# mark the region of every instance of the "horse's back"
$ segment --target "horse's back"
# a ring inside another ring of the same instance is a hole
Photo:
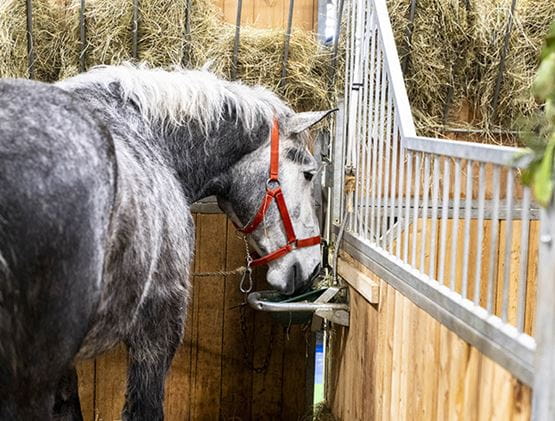
[[[0,81],[0,419],[24,419],[18,400],[29,400],[31,383],[35,391],[51,389],[58,380],[51,374],[61,372],[72,360],[80,346],[98,301],[104,262],[104,252],[115,192],[115,159],[110,136],[80,102],[65,92],[51,85],[21,80]],[[27,402],[27,408],[50,404],[40,401],[39,393],[37,402]]]

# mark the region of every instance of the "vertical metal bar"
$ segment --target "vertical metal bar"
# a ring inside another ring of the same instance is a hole
[[[400,165],[399,182],[399,186],[397,206],[397,211],[398,219],[397,223],[396,250],[395,255],[401,260],[401,242],[402,228],[404,224],[403,217],[403,196],[404,192],[405,170],[405,158],[407,154],[405,149],[402,145],[402,142],[399,142],[399,161]]]
[[[504,259],[502,309],[502,320],[506,323],[508,320],[509,295],[510,283],[511,266],[512,248],[513,218],[512,216],[513,198],[514,175],[513,170],[509,169],[507,174],[506,197],[505,201],[506,205],[505,247]]]
[[[376,69],[376,75],[375,73],[376,82],[375,95],[373,104],[374,114],[374,119],[372,129],[372,142],[373,146],[372,157],[372,178],[371,203],[370,224],[372,235],[376,238],[375,226],[376,210],[376,190],[377,164],[378,162],[377,157],[378,153],[379,131],[378,127],[379,119],[379,97],[381,90],[381,73],[384,62],[380,43],[378,42]]]
[[[434,156],[433,169],[432,197],[431,210],[431,232],[430,253],[429,274],[431,279],[436,279],[436,264],[437,244],[438,222],[439,192],[440,168],[440,159],[438,155]]]
[[[190,55],[190,40],[191,24],[190,26],[191,18],[191,0],[186,0],[185,13],[185,24],[184,37],[183,48],[182,52],[181,63],[183,67],[187,67],[189,65]]]
[[[79,71],[83,73],[86,69],[85,58],[87,44],[86,46],[86,35],[85,12],[85,0],[80,0],[79,21],[79,37],[80,41],[79,64]]]
[[[497,77],[495,84],[495,88],[492,103],[493,116],[492,120],[495,121],[497,117],[497,109],[499,98],[500,90],[504,75],[505,69],[505,63],[508,51],[511,31],[512,31],[513,19],[516,6],[516,0],[512,0],[510,14],[508,18],[508,22],[506,30],[504,37],[503,46],[501,53],[500,60]]]
[[[30,79],[33,79],[35,76],[35,55],[34,48],[33,25],[33,17],[32,19],[33,11],[32,0],[26,0],[26,26],[27,44],[28,66],[28,74]]]
[[[456,271],[458,252],[458,233],[460,209],[460,201],[461,185],[460,181],[461,163],[459,159],[456,158],[454,168],[454,191],[453,212],[452,223],[451,242],[450,277],[450,286],[451,290],[456,290]]]
[[[134,60],[138,60],[138,42],[139,34],[138,36],[139,24],[139,3],[138,5],[139,0],[133,0],[132,7],[133,7],[132,12],[132,56]]]
[[[482,272],[482,256],[484,227],[485,201],[485,164],[481,163],[479,165],[478,190],[478,209],[477,232],[477,237],[476,246],[478,251],[477,255],[474,288],[474,302],[476,305],[480,305],[480,301]]]
[[[388,206],[389,204],[390,174],[391,146],[392,146],[391,127],[391,123],[393,111],[393,102],[392,98],[393,96],[392,87],[389,79],[387,82],[387,110],[386,117],[387,115],[386,130],[384,136],[385,158],[385,166],[384,173],[385,175],[383,197],[383,211],[381,232],[382,246],[385,250],[387,246],[387,232],[389,210]]]
[[[532,421],[538,421],[551,420],[555,419],[555,352],[552,352],[555,348],[555,308],[553,304],[555,299],[555,205],[552,199],[549,208],[542,210],[540,243],[539,270],[535,335],[537,344],[533,390]]]
[[[282,65],[281,73],[280,86],[282,88],[285,86],[287,74],[287,66],[288,62],[290,41],[292,28],[292,24],[294,5],[294,0],[290,0],[289,7],[287,25],[284,42],[284,49]]]
[[[393,110],[393,136],[392,145],[393,151],[391,171],[391,194],[390,207],[389,242],[389,253],[394,254],[393,246],[395,237],[394,232],[395,226],[394,224],[396,216],[401,214],[396,211],[396,205],[401,205],[396,202],[396,195],[398,164],[399,145],[398,138],[398,133],[397,120],[395,110]],[[400,223],[400,217],[397,218],[397,223]]]
[[[416,0],[411,0],[408,22],[405,33],[405,41],[406,47],[405,56],[403,57],[402,68],[403,73],[405,73],[407,68],[411,52],[411,45],[412,35],[414,28],[414,21],[416,10]]]
[[[410,150],[407,153],[407,167],[406,184],[405,207],[404,235],[403,254],[403,261],[408,264],[409,239],[410,217],[410,205],[411,201],[412,181],[412,166],[413,154]]]
[[[462,287],[461,294],[463,298],[467,298],[468,294],[468,282],[469,264],[470,242],[470,232],[472,220],[471,219],[471,210],[473,186],[473,170],[472,172],[473,161],[469,160],[467,162],[466,183],[465,200],[464,231],[463,254],[462,281]]]
[[[445,270],[445,264],[447,240],[447,231],[449,199],[450,169],[450,158],[444,158],[443,186],[442,191],[442,203],[441,222],[439,248],[439,257],[438,280],[440,283],[445,284],[445,280],[444,276]]]
[[[375,221],[376,219],[376,230],[378,234],[377,240],[378,246],[380,242],[380,239],[383,234],[380,230],[381,226],[382,202],[383,190],[385,174],[384,173],[384,160],[385,136],[384,136],[386,113],[386,98],[387,82],[385,64],[385,60],[384,58],[382,66],[384,66],[381,73],[382,77],[381,82],[380,111],[380,120],[378,136],[379,145],[378,162],[378,197]]]
[[[429,200],[430,178],[430,155],[425,154],[424,159],[424,183],[423,194],[422,213],[422,217],[421,232],[422,232],[420,244],[420,263],[419,270],[423,273],[425,273],[425,261],[427,242],[427,226],[428,212]]]
[[[498,258],[498,250],[499,246],[498,242],[499,232],[499,218],[500,196],[500,167],[495,165],[493,176],[493,202],[492,225],[491,240],[490,244],[489,257],[488,287],[487,308],[488,312],[493,313],[494,307],[494,296],[496,281]]]
[[[519,273],[517,317],[517,326],[520,331],[524,331],[526,304],[526,300],[528,275],[529,234],[530,226],[530,209],[531,195],[530,190],[527,186],[523,191],[521,221],[521,234],[519,256]]]
[[[415,169],[414,167],[415,175],[414,189],[413,206],[413,227],[411,255],[411,266],[415,267],[416,265],[417,242],[418,232],[418,222],[419,204],[420,188],[421,166],[421,154],[417,152],[415,159]]]
[[[370,54],[370,63],[368,97],[368,103],[364,102],[367,109],[367,119],[365,123],[366,130],[365,142],[368,149],[367,153],[368,157],[367,161],[368,167],[365,174],[366,176],[366,187],[364,224],[369,232],[368,239],[372,239],[373,233],[370,228],[369,220],[369,216],[371,212],[370,204],[371,188],[371,174],[373,167],[373,155],[372,151],[373,147],[373,130],[374,126],[372,122],[374,115],[374,98],[376,86],[375,81],[376,62],[377,56],[376,52],[377,46],[377,33],[374,24],[374,18],[372,15],[372,32]],[[370,123],[372,127],[367,127]]]
[[[238,56],[240,40],[241,15],[242,11],[242,0],[238,0],[237,6],[236,17],[236,22],[234,42],[232,63],[231,74],[231,79],[234,80],[237,78],[237,70]]]
[[[337,69],[338,50],[341,31],[344,4],[344,0],[339,0],[336,18],[336,23],[334,43],[331,64],[329,71],[329,84],[330,88],[334,86],[335,82],[335,77]]]

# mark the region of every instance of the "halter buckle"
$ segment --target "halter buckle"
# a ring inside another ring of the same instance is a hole
[[[266,190],[268,191],[272,191],[280,187],[281,187],[280,181],[277,179],[268,178],[266,182]]]

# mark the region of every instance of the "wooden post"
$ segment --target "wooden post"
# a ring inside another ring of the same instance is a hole
[[[533,393],[533,421],[555,420],[555,297],[555,202],[553,199],[548,209],[542,210],[542,217],[540,243],[539,277],[538,282],[536,328],[535,327],[537,345],[535,375]]]

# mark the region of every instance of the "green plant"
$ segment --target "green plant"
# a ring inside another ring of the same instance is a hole
[[[526,140],[528,147],[524,155],[532,157],[529,166],[523,171],[522,182],[532,188],[535,198],[541,206],[547,206],[553,197],[554,185],[555,132],[555,21],[551,28],[541,55],[541,62],[533,86],[534,94],[544,105],[543,115],[534,122],[535,130]]]

